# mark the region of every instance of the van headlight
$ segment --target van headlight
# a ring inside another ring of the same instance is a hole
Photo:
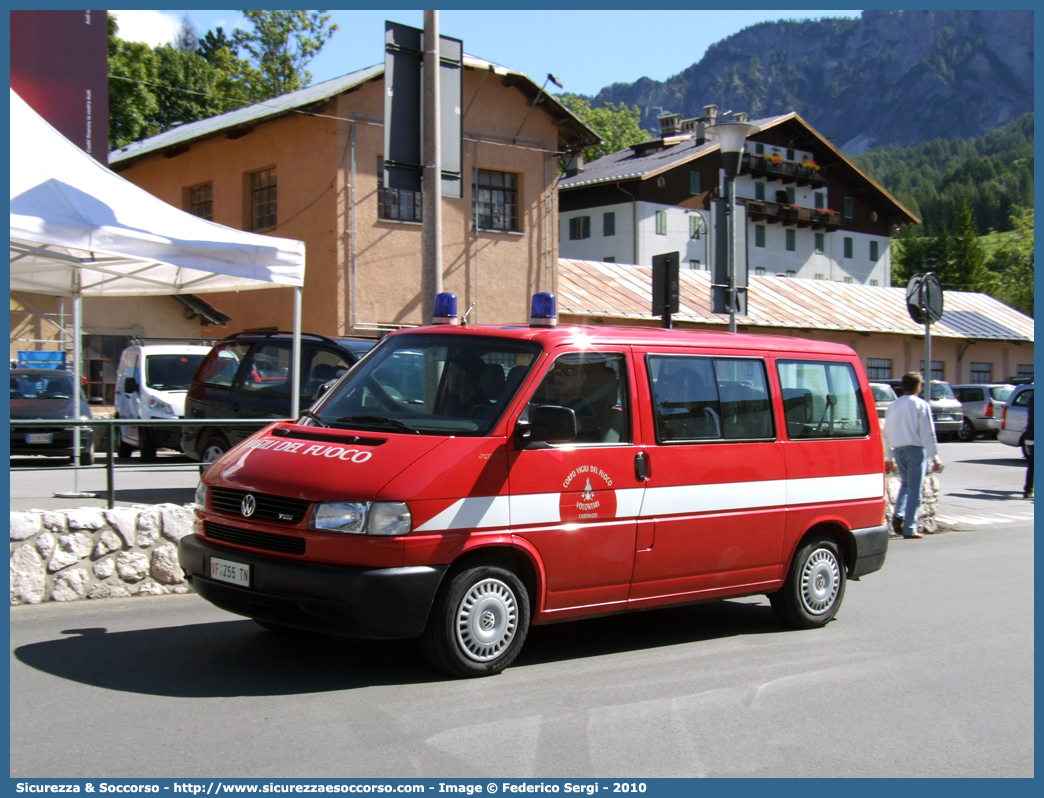
[[[201,509],[206,510],[206,505],[207,487],[201,480],[197,486],[195,493],[195,504]]]
[[[148,404],[150,409],[160,413],[172,416],[174,415],[174,411],[171,405],[164,401],[153,396],[150,396]]]
[[[314,530],[350,534],[385,536],[402,536],[410,533],[412,526],[412,520],[407,504],[400,502],[326,502],[316,505],[309,527]]]

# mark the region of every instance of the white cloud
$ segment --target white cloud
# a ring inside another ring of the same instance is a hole
[[[123,10],[110,12],[116,17],[119,27],[118,36],[127,41],[136,41],[143,42],[153,47],[174,41],[181,24],[180,16],[172,13],[152,10]]]

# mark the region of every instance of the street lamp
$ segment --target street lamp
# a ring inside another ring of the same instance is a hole
[[[718,138],[723,166],[726,174],[727,226],[727,264],[728,284],[727,295],[730,332],[736,332],[736,318],[737,306],[736,301],[735,250],[735,190],[734,181],[740,171],[746,137],[759,131],[759,127],[746,121],[746,114],[735,114],[732,121],[716,123],[707,129],[707,134]]]

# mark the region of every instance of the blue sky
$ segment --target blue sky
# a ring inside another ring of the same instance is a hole
[[[738,11],[682,10],[483,11],[479,10],[440,10],[440,33],[462,39],[467,53],[522,71],[540,83],[550,71],[564,84],[564,91],[590,95],[615,82],[632,82],[643,76],[662,81],[701,59],[708,46],[757,22],[828,17],[858,17],[859,10],[760,10]],[[423,10],[383,11],[330,11],[339,29],[309,67],[316,83],[383,61],[384,20],[423,28]],[[171,39],[183,14],[191,20],[200,35],[220,24],[227,32],[244,22],[240,12],[231,10],[176,11],[129,11],[117,12],[121,37],[145,41],[154,45]]]

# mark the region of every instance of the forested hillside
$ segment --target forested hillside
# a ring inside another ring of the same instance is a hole
[[[924,221],[925,234],[936,235],[945,227],[952,230],[962,201],[970,208],[975,229],[980,236],[992,231],[1009,231],[1013,229],[1012,217],[1033,208],[1033,144],[1034,114],[1028,113],[1007,125],[981,137],[966,139],[939,139],[909,147],[892,146],[872,149],[851,159]]]

